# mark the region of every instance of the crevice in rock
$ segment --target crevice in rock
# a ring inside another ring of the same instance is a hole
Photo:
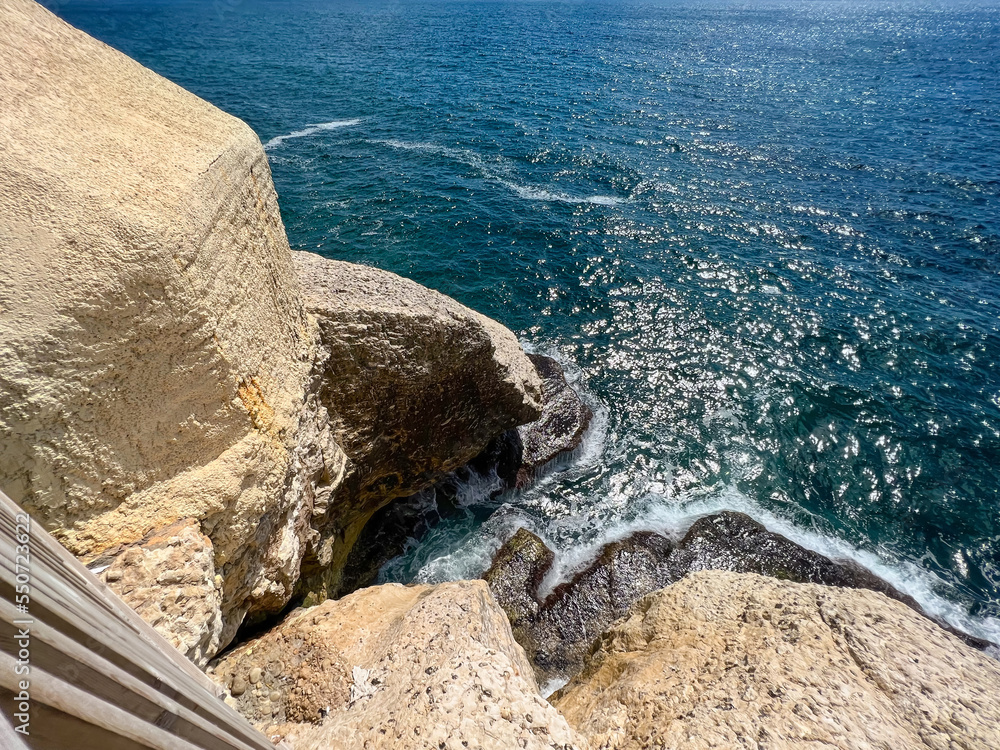
[[[529,357],[542,382],[542,414],[539,419],[497,435],[478,456],[428,489],[413,495],[396,499],[375,513],[365,526],[345,564],[343,582],[336,595],[343,596],[377,581],[381,569],[389,561],[407,552],[442,521],[475,512],[465,497],[471,488],[477,493],[476,503],[487,514],[491,509],[490,502],[507,492],[524,490],[540,478],[565,467],[565,458],[577,452],[594,414],[567,382],[562,368],[555,359],[532,353]]]

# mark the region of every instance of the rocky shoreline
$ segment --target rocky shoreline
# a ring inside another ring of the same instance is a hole
[[[728,511],[698,518],[678,542],[651,531],[639,532],[603,547],[590,565],[541,599],[538,588],[554,562],[554,555],[537,536],[521,528],[499,551],[484,577],[511,623],[514,635],[532,660],[540,683],[569,678],[580,670],[593,642],[617,620],[626,616],[639,599],[698,571],[713,570],[760,575],[786,581],[876,591],[928,618],[920,604],[851,560],[835,561],[807,549],[767,529],[745,514]],[[947,623],[929,618],[944,630],[974,648],[984,650],[995,645],[959,631]]]
[[[387,272],[289,249],[265,153],[250,127],[69,26],[31,0],[8,0],[0,12],[0,333],[0,487],[172,644],[219,683],[229,704],[276,742],[292,748],[650,748],[757,747],[1000,748],[1000,664],[977,650],[986,644],[930,621],[913,601],[864,569],[810,552],[736,512],[703,517],[678,541],[647,531],[607,545],[592,565],[542,598],[539,587],[554,558],[541,539],[521,529],[501,549],[484,579],[429,586],[372,585],[382,565],[448,511],[449,482],[476,475],[496,493],[524,488],[578,447],[593,416],[553,359],[524,352],[511,330],[439,293]],[[570,681],[547,702],[537,684],[557,679]],[[431,511],[419,498],[430,491],[442,499]]]

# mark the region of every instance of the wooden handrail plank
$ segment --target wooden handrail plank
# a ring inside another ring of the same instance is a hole
[[[27,621],[31,636],[30,698],[38,713],[59,724],[61,732],[82,732],[74,747],[95,750],[139,746],[165,750],[273,750],[273,744],[219,697],[223,690],[200,671],[37,524],[31,524],[28,565],[19,572],[16,551],[17,517],[25,513],[0,491],[0,698],[19,689],[19,677],[14,670],[17,665],[17,629]],[[30,579],[30,603],[25,613],[14,604],[18,575],[25,568]]]

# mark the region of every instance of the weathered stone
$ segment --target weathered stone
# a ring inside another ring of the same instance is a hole
[[[504,610],[515,615],[511,622],[516,639],[525,649],[541,682],[571,675],[579,670],[592,642],[615,620],[624,615],[632,604],[642,596],[677,580],[668,558],[673,547],[666,538],[650,532],[639,532],[626,539],[606,545],[592,564],[570,581],[559,586],[542,602],[537,601],[537,585],[552,562],[553,554],[538,538],[522,529],[498,551],[490,570],[484,576]]]
[[[499,550],[490,568],[483,576],[497,601],[506,614],[511,625],[515,628],[533,620],[538,615],[539,605],[537,600],[538,588],[554,560],[554,554],[539,537],[522,528]]]
[[[313,524],[319,536],[309,556],[310,590],[337,592],[346,558],[368,519],[391,499],[414,494],[478,455],[491,439],[510,428],[537,418],[541,410],[541,385],[536,371],[509,330],[447,297],[391,273],[298,252],[293,257],[306,294],[308,311],[318,322],[325,366],[319,400],[329,413],[334,436],[349,458],[345,482],[323,515],[314,514]]]
[[[193,519],[185,519],[158,530],[135,545],[127,547],[111,560],[101,577],[115,593],[192,661],[202,667],[219,648],[223,627],[220,585],[216,578],[212,543],[200,530],[200,525]]]
[[[696,573],[643,599],[600,639],[581,674],[555,695],[553,702],[596,749],[621,750],[660,747],[696,750],[713,747],[823,748],[852,749],[1000,748],[1000,663],[973,649],[911,609],[876,592],[796,583],[753,575],[708,571]]]
[[[521,443],[517,429],[510,429],[490,441],[481,453],[464,466],[447,475],[433,486],[413,495],[393,500],[372,515],[348,556],[338,594],[342,596],[376,582],[381,568],[392,559],[404,553],[410,544],[420,540],[442,520],[455,517],[466,512],[461,495],[470,490],[482,493],[483,498],[494,497],[515,486],[521,462]]]
[[[408,587],[393,584],[361,590],[342,599],[292,613],[272,631],[225,654],[208,672],[222,685],[232,684],[238,676],[260,667],[266,691],[249,691],[234,697],[238,709],[273,738],[283,738],[297,750],[427,747],[524,748],[562,748],[583,746],[558,713],[538,695],[531,668],[511,634],[508,623],[482,581]]]
[[[518,472],[516,483],[519,487],[527,486],[533,479],[537,470],[561,454],[578,448],[593,416],[592,411],[566,381],[563,370],[556,360],[543,355],[529,354],[530,359],[541,379],[543,408],[541,416],[533,422],[520,426],[518,430],[522,445],[522,464]]]
[[[309,461],[322,418],[304,399],[304,385],[313,359],[314,331],[304,310],[264,151],[250,127],[70,26],[30,0],[4,0],[0,10],[0,352],[0,487],[75,553],[89,560],[185,518],[198,519],[211,541],[219,576],[223,630],[208,640],[225,644],[247,612],[279,610],[291,595],[309,531],[313,486],[344,460],[329,440],[318,463]]]
[[[687,572],[707,569],[759,574],[801,583],[815,583],[833,586],[867,589],[880,592],[927,616],[917,601],[851,560],[833,560],[799,545],[779,534],[772,532],[745,514],[728,511],[700,518],[691,527],[669,560],[675,581]],[[981,649],[993,644],[962,632],[935,618],[938,625],[964,640],[971,646]]]
[[[523,464],[523,446],[519,428],[508,430],[490,441],[484,450],[469,463],[467,468],[482,477],[496,476],[498,483],[495,494],[516,487],[517,477]]]
[[[538,679],[547,681],[577,673],[594,639],[643,596],[674,582],[693,571],[718,570],[759,574],[796,582],[875,590],[927,615],[917,602],[853,561],[833,561],[772,532],[744,514],[727,511],[698,519],[676,547],[666,538],[651,532],[641,532],[603,547],[596,560],[570,580],[557,587],[544,601],[538,601],[534,571],[527,569],[518,556],[523,530],[500,549],[485,577],[502,607],[511,617],[513,632],[535,666]],[[979,649],[992,645],[934,619],[939,626]],[[544,552],[531,547],[535,559],[547,559],[542,545]]]

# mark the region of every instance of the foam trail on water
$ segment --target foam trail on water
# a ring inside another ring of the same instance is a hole
[[[306,128],[273,138],[264,144],[264,150],[268,151],[280,145],[286,140],[311,136],[319,132],[331,130],[358,125],[362,121],[359,119],[350,119],[348,120],[337,120],[325,123],[307,125]]]
[[[601,195],[585,196],[574,196],[559,192],[550,191],[542,188],[520,185],[507,180],[497,179],[499,183],[511,190],[523,199],[528,200],[550,202],[559,202],[571,204],[589,204],[609,206],[615,206],[624,203],[623,199],[612,196]]]
[[[374,140],[373,143],[400,150],[417,151],[447,157],[478,170],[483,179],[502,185],[524,200],[573,204],[589,204],[607,206],[616,206],[626,202],[621,198],[605,195],[575,196],[534,186],[519,184],[508,178],[514,171],[512,164],[502,158],[492,162],[487,160],[472,150],[453,148],[428,142],[410,142],[395,140]]]

